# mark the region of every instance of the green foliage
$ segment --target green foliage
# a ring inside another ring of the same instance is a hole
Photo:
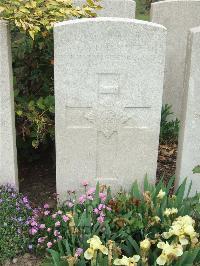
[[[32,210],[26,197],[24,197],[16,192],[12,187],[8,186],[0,186],[0,264],[7,260],[12,258],[17,255],[22,253],[28,249],[29,238],[29,234],[28,219],[32,214]]]
[[[87,0],[86,4],[82,7],[75,7],[70,0],[0,0],[0,19],[4,19],[9,21],[11,26],[13,59],[14,81],[16,113],[16,121],[18,141],[18,147],[24,146],[24,141],[35,148],[41,143],[45,143],[50,140],[54,140],[54,91],[53,68],[54,63],[53,46],[53,33],[52,28],[54,23],[69,19],[74,17],[78,18],[95,16],[94,10],[101,8],[98,3],[91,0]]]
[[[175,115],[174,114],[171,109],[173,107],[167,104],[162,107],[161,115],[160,132],[160,141],[161,143],[172,142],[176,142],[178,141],[178,137],[179,131],[180,121],[176,118],[175,120],[170,117],[171,116]]]
[[[166,261],[163,265],[192,265],[199,260],[199,251],[200,249],[198,240],[199,224],[199,218],[194,210],[199,208],[199,199],[190,199],[183,196],[190,193],[186,190],[186,179],[180,186],[173,195],[170,195],[171,184],[175,181],[173,176],[166,187],[161,180],[156,186],[150,183],[146,177],[144,181],[144,192],[140,190],[136,181],[128,193],[122,190],[112,197],[111,190],[97,184],[96,190],[87,188],[87,183],[85,186],[85,192],[77,199],[76,192],[69,192],[69,199],[55,211],[44,209],[41,213],[37,222],[38,226],[43,225],[43,229],[39,229],[32,239],[32,244],[35,245],[38,251],[43,252],[48,246],[48,252],[51,256],[48,260],[48,265],[129,265],[127,264],[115,264],[115,259],[126,256],[126,260],[136,260],[135,255],[140,255],[140,260],[132,265],[150,266],[158,264],[158,259],[161,253]],[[180,255],[171,256],[166,255],[160,246],[165,245],[166,250],[171,250],[175,249],[174,253],[181,252]],[[92,257],[88,259],[88,252],[92,253]],[[187,229],[180,230],[180,225]],[[105,249],[110,252],[104,253]],[[52,228],[48,233],[48,228]],[[146,243],[148,244],[145,250]]]
[[[200,174],[200,165],[196,166],[193,170],[193,174]]]

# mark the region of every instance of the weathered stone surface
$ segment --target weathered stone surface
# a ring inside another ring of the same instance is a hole
[[[131,18],[131,19],[135,18],[136,3],[132,0],[103,0],[99,2],[99,3],[102,8],[101,10],[94,11],[96,12],[98,17],[112,17]],[[74,0],[74,4],[80,6],[81,6],[86,3],[86,0]]]
[[[184,87],[185,89],[183,105],[183,111],[182,123],[179,141],[178,157],[177,162],[177,167],[176,176],[179,177],[179,182],[182,183],[183,179],[186,177],[193,182],[192,190],[191,191],[191,195],[194,195],[196,191],[200,192],[200,174],[193,174],[192,171],[195,166],[200,165],[200,27],[191,29],[188,40],[187,60],[185,76],[185,83]]]
[[[9,183],[18,187],[17,175],[16,156],[16,152],[15,137],[16,139],[15,131],[13,95],[12,73],[11,58],[10,35],[6,21],[0,21],[0,184]]]
[[[56,108],[56,139],[57,173],[57,191],[61,196],[69,189],[79,189],[81,181],[88,179],[93,186],[98,180],[102,183],[111,185],[115,188],[122,186],[128,188],[135,179],[142,181],[146,172],[151,177],[155,177],[157,161],[160,116],[161,112],[166,29],[162,26],[151,23],[128,19],[118,18],[98,18],[94,19],[87,19],[75,20],[57,24],[54,29],[55,51],[55,86]]]
[[[172,105],[175,113],[178,118],[182,117],[181,116],[182,110],[183,92],[184,72],[186,51],[187,41],[187,37],[189,29],[200,25],[200,0],[168,0],[154,3],[153,2],[151,9],[151,21],[163,25],[167,28],[168,35],[167,35],[166,58],[165,77],[164,82],[163,103]]]

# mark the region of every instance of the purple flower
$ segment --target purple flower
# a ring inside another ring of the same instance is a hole
[[[81,248],[77,248],[75,254],[76,257],[80,257],[83,252],[83,249]]]
[[[45,212],[44,210],[44,215],[47,216],[50,214],[50,211],[46,210]]]
[[[44,209],[49,209],[49,204],[45,203],[47,204],[44,204]]]
[[[27,196],[24,196],[23,199],[22,199],[25,204],[28,203],[28,199]]]
[[[31,223],[31,226],[34,226],[32,227],[37,226],[37,222],[33,220]]]

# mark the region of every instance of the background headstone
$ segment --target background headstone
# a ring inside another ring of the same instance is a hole
[[[176,116],[180,119],[182,111],[183,91],[184,75],[185,61],[187,42],[187,37],[189,29],[200,25],[200,0],[167,0],[162,2],[153,3],[151,7],[151,21],[163,25],[167,28],[167,35],[166,58],[165,77],[164,82],[163,103],[172,105],[172,108]]]
[[[56,145],[57,167],[57,191],[62,196],[69,189],[79,189],[81,181],[88,179],[93,186],[98,181],[104,184],[108,184],[115,188],[122,186],[128,189],[134,180],[142,181],[146,173],[151,177],[155,178],[156,172],[162,98],[166,29],[162,26],[151,23],[121,18],[96,18],[90,19],[73,20],[57,24],[54,30],[55,52],[55,79],[56,117]]]
[[[17,172],[16,153],[16,141],[14,112],[13,91],[13,77],[12,72],[11,57],[10,34],[7,23],[4,21],[0,21],[0,184],[12,184],[18,188]]]
[[[196,191],[200,192],[200,174],[193,174],[192,171],[195,166],[200,165],[200,27],[197,28],[191,29],[188,40],[187,61],[186,67],[185,92],[184,94],[185,98],[183,102],[183,120],[180,134],[178,156],[177,163],[177,167],[176,176],[181,184],[185,177],[188,177],[188,186],[191,179],[193,183],[191,195],[194,195]]]
[[[98,17],[112,17],[131,18],[131,19],[135,18],[136,3],[132,0],[101,0],[99,3],[99,5],[103,8],[100,10],[95,10],[95,14],[96,13]],[[86,2],[86,0],[73,0],[74,4],[80,6],[84,5]]]

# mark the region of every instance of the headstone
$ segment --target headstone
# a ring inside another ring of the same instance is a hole
[[[114,189],[121,187],[129,188],[134,180],[142,181],[146,173],[151,177],[155,178],[157,162],[160,116],[161,111],[166,30],[163,26],[141,21],[119,18],[97,18],[89,19],[74,20],[57,24],[54,29],[55,51],[55,86],[56,108],[56,137],[57,171],[57,191],[62,196],[69,189],[79,189],[81,181],[87,178],[93,186],[98,181],[104,184],[112,185]]]
[[[15,140],[16,136],[15,131],[14,112],[13,89],[13,77],[12,73],[11,56],[10,33],[8,29],[8,24],[4,21],[0,21],[0,184],[10,184],[16,186],[18,189],[16,158],[16,145]]]
[[[102,0],[97,3],[103,8],[100,10],[95,10],[95,14],[96,13],[98,17],[114,17],[129,18],[134,19],[135,17],[136,4],[135,1],[131,0]],[[86,0],[73,0],[74,4],[77,6],[81,6],[85,4],[86,2]]]
[[[170,104],[176,116],[180,119],[182,111],[183,92],[184,74],[185,62],[187,42],[187,37],[189,29],[200,25],[200,0],[165,0],[157,3],[153,3],[151,7],[151,21],[163,25],[167,28],[168,35],[167,35],[166,58],[165,77],[164,81],[163,104]]]
[[[179,183],[181,183],[185,177],[188,177],[188,186],[191,180],[193,184],[191,192],[191,196],[195,194],[196,191],[200,192],[200,174],[193,174],[192,170],[193,170],[195,166],[200,165],[200,27],[191,29],[189,36],[188,43],[188,48],[186,69],[185,90],[184,96],[185,96],[183,107],[184,112],[183,115],[183,121],[180,134],[178,155],[176,176],[179,178]]]

